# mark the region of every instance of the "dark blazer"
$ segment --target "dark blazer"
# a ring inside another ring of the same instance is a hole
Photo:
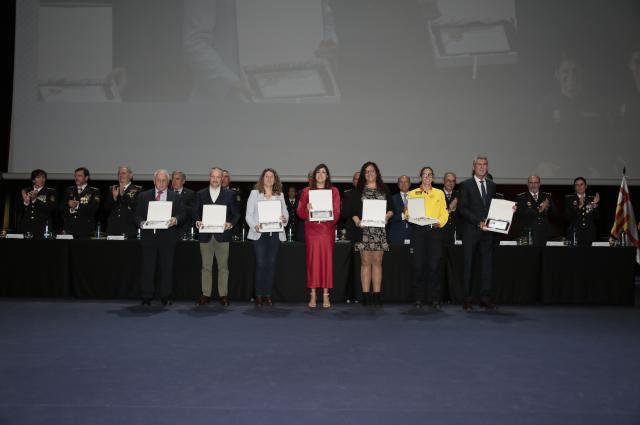
[[[182,223],[178,228],[179,237],[189,233],[193,224],[193,217],[195,208],[196,198],[196,194],[193,190],[183,187],[180,197],[185,211],[186,218],[183,224]]]
[[[493,233],[481,231],[478,224],[485,221],[488,215],[491,200],[496,197],[496,185],[491,179],[485,179],[485,184],[487,192],[487,196],[486,203],[483,203],[479,189],[473,177],[461,183],[459,189],[459,198],[457,210],[463,222],[463,238],[476,237],[485,234],[491,235]]]
[[[343,221],[347,240],[352,241],[361,240],[361,229],[356,226],[352,218],[355,214],[350,210],[354,203],[353,199],[356,193],[355,189],[351,188],[344,191],[344,192],[341,198],[341,218]]]
[[[545,192],[539,192],[537,202],[529,191],[520,193],[516,197],[517,208],[516,217],[520,224],[520,236],[528,236],[530,230],[531,232],[534,246],[544,246],[549,239],[551,233],[550,218],[556,216],[557,212],[550,194]],[[550,207],[540,214],[539,209],[540,205],[548,198]]]
[[[152,229],[145,229],[141,231],[142,238],[143,242],[148,239],[153,235],[159,238],[165,238],[171,240],[177,239],[178,228],[186,219],[186,214],[179,195],[173,191],[168,189],[167,192],[167,201],[172,201],[172,209],[171,216],[177,218],[177,225],[166,229],[155,231]],[[146,221],[149,203],[155,200],[155,187],[139,194],[137,201],[136,210],[134,218],[137,227],[139,228],[142,221]]]
[[[599,218],[599,207],[588,211],[586,206],[593,201],[594,197],[587,194],[583,207],[579,208],[579,200],[577,194],[575,194],[565,196],[565,204],[564,206],[565,218],[568,222],[567,232],[566,236],[569,241],[573,241],[573,233],[575,232],[577,243],[581,245],[589,245],[597,239],[597,229],[596,222]]]
[[[96,228],[96,222],[95,218],[101,202],[100,189],[87,185],[81,193],[77,193],[77,187],[74,185],[66,188],[64,194],[60,207],[63,218],[63,229],[67,234],[71,234],[76,238],[89,238],[91,234]],[[68,204],[69,200],[78,200],[80,202],[76,211],[71,213]]]
[[[388,238],[390,243],[395,244],[404,244],[404,240],[411,239],[411,227],[408,221],[402,219],[402,215],[404,208],[404,202],[403,204],[401,193],[399,192],[392,196],[392,206],[394,214],[389,222],[388,229]]]
[[[196,205],[193,220],[198,221],[202,220],[203,205],[227,205],[227,215],[226,220],[234,226],[240,221],[240,211],[236,199],[236,193],[232,190],[221,188],[220,193],[215,203],[212,200],[209,191],[209,186],[197,192],[196,197]],[[221,233],[212,234],[210,233],[203,233],[198,236],[201,243],[206,243],[210,241],[212,236],[219,242],[230,242],[233,234],[233,229],[229,229]]]
[[[462,227],[460,224],[460,218],[458,212],[458,207],[456,207],[456,211],[449,212],[449,217],[447,222],[442,230],[444,236],[444,240],[446,244],[450,245],[455,243],[454,238],[454,234],[457,239],[461,239],[462,231]],[[452,201],[459,198],[460,194],[458,189],[454,189],[448,199],[445,191],[445,200],[448,209]]]
[[[134,217],[136,209],[137,196],[142,192],[143,188],[134,184],[130,184],[126,189],[122,195],[118,195],[115,201],[110,191],[104,199],[104,208],[109,214],[107,221],[107,232],[111,235],[120,235],[125,234],[127,238],[134,238],[137,234],[137,229]]]
[[[362,193],[354,188],[348,198],[343,201],[343,207],[346,208],[346,214],[344,210],[342,213],[345,217],[347,223],[351,222],[353,226],[353,235],[352,242],[360,242],[362,239],[362,229],[356,226],[352,219],[353,215],[361,218],[363,206],[362,197]],[[390,193],[386,185],[383,188],[383,192],[386,197],[386,212],[393,211],[393,207]]]
[[[20,221],[20,231],[23,233],[30,232],[36,237],[42,237],[45,230],[45,226],[49,225],[49,232],[53,232],[53,214],[57,205],[57,194],[54,188],[44,187],[39,191],[36,200],[25,207],[21,196],[19,201],[23,208],[22,215]],[[35,189],[31,186],[23,189],[27,193]]]

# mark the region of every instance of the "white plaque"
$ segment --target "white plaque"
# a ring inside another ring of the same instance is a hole
[[[223,233],[226,221],[227,207],[226,205],[221,205],[209,204],[203,206],[202,226],[199,230],[200,233]]]
[[[424,202],[424,198],[407,198],[407,206],[408,220],[409,222],[420,226],[431,225],[439,223],[439,221],[434,218],[430,218],[426,216],[426,210]]]
[[[260,232],[281,232],[285,230],[281,220],[282,212],[282,206],[280,200],[267,200],[258,202],[258,219]]]
[[[328,189],[323,189],[319,190],[309,190],[309,202],[312,208],[309,208],[309,221],[333,221],[333,207],[332,190]]]
[[[500,199],[492,199],[487,218],[485,222],[486,226],[485,230],[503,234],[508,234],[512,222],[513,212],[513,208],[516,202]]]
[[[361,225],[364,227],[375,227],[384,228],[386,224],[386,200],[381,200],[363,199],[363,205]]]
[[[143,225],[143,229],[168,229],[171,218],[172,205],[172,201],[150,201],[148,207],[147,218]]]

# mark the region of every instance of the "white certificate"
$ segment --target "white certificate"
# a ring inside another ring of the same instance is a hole
[[[333,221],[333,211],[332,190],[309,190],[309,204],[313,207],[309,209],[309,221]]]
[[[225,225],[226,219],[227,205],[222,205],[209,204],[207,205],[203,205],[202,226],[199,230],[200,233],[223,233]]]
[[[496,199],[492,199],[488,216],[485,222],[486,226],[486,230],[503,234],[508,234],[512,221],[513,215],[513,209],[515,202],[506,200]]]
[[[430,225],[439,223],[438,219],[427,217],[426,210],[423,198],[408,198],[407,202],[408,222],[421,226]]]
[[[143,229],[168,229],[171,218],[172,205],[172,201],[150,201],[148,207],[147,217],[145,222],[143,224]]]
[[[361,225],[364,227],[385,227],[386,222],[385,218],[386,214],[386,200],[379,200],[365,199],[361,202],[363,202],[362,216]]]
[[[284,231],[284,227],[280,218],[282,215],[281,202],[278,200],[267,200],[258,202],[258,219],[260,232],[280,232]]]

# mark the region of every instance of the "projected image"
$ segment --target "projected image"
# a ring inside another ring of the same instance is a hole
[[[194,74],[194,85],[191,97],[192,101],[238,100],[249,102],[338,102],[340,97],[331,64],[337,53],[338,43],[333,12],[326,0],[185,0],[185,50]]]

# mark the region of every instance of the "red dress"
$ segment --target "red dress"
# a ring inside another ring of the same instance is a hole
[[[340,196],[338,190],[332,186],[333,216],[333,221],[317,222],[313,222],[309,221],[307,206],[309,201],[309,188],[305,188],[301,195],[297,210],[297,214],[301,219],[305,221],[304,225],[306,248],[307,280],[307,288],[333,288],[333,252],[334,248],[336,224],[340,216]]]

